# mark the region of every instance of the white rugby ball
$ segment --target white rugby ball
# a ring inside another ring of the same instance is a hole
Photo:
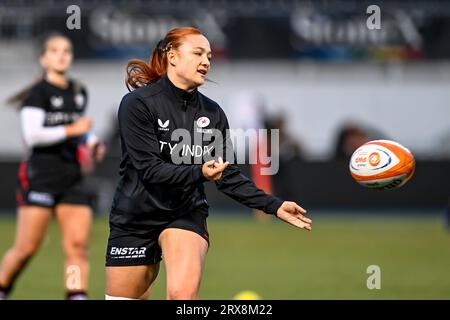
[[[352,155],[349,166],[351,175],[355,181],[366,187],[383,190],[400,188],[413,176],[415,169],[415,160],[413,155],[407,148],[396,142],[388,140],[375,140],[366,143],[359,147]]]

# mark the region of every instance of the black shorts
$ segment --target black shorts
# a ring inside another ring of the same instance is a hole
[[[107,249],[106,258],[106,266],[128,266],[158,264],[162,259],[162,251],[158,242],[159,236],[164,229],[171,228],[177,228],[192,231],[198,234],[207,241],[209,246],[209,232],[208,234],[206,219],[208,215],[208,206],[201,206],[165,224],[146,228],[143,230],[127,231],[115,226],[110,226],[110,232]]]
[[[23,161],[20,165],[19,170],[17,187],[16,192],[16,200],[18,206],[29,205],[51,208],[61,203],[70,204],[86,205],[92,207],[95,199],[95,193],[86,185],[84,180],[79,171],[79,169],[73,166],[68,166],[64,172],[60,170],[54,171],[51,170],[51,164],[48,169],[41,170],[40,166],[36,166],[27,161]]]

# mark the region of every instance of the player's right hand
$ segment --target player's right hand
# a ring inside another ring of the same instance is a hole
[[[216,162],[214,159],[204,163],[202,167],[202,172],[206,179],[211,180],[218,180],[222,177],[222,173],[229,164],[229,162],[228,161],[224,163],[223,162],[221,158],[219,158],[219,162]]]
[[[81,117],[73,123],[65,126],[66,132],[66,136],[69,137],[74,137],[82,135],[90,131],[90,130],[92,126],[92,122],[90,118],[86,117]]]

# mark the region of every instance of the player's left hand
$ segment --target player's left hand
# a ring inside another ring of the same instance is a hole
[[[306,214],[306,210],[298,205],[297,203],[289,201],[285,201],[280,207],[277,211],[276,215],[279,219],[284,221],[296,227],[310,231],[312,230],[312,220],[303,215]]]

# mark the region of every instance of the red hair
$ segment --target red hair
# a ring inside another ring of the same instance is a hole
[[[170,30],[167,34],[164,39],[160,40],[154,50],[148,64],[142,60],[134,59],[130,60],[127,65],[127,76],[126,83],[127,87],[131,92],[131,88],[135,89],[157,81],[167,72],[167,60],[166,53],[171,49],[176,49],[181,45],[183,38],[189,35],[202,35],[201,31],[193,27],[181,27]]]

